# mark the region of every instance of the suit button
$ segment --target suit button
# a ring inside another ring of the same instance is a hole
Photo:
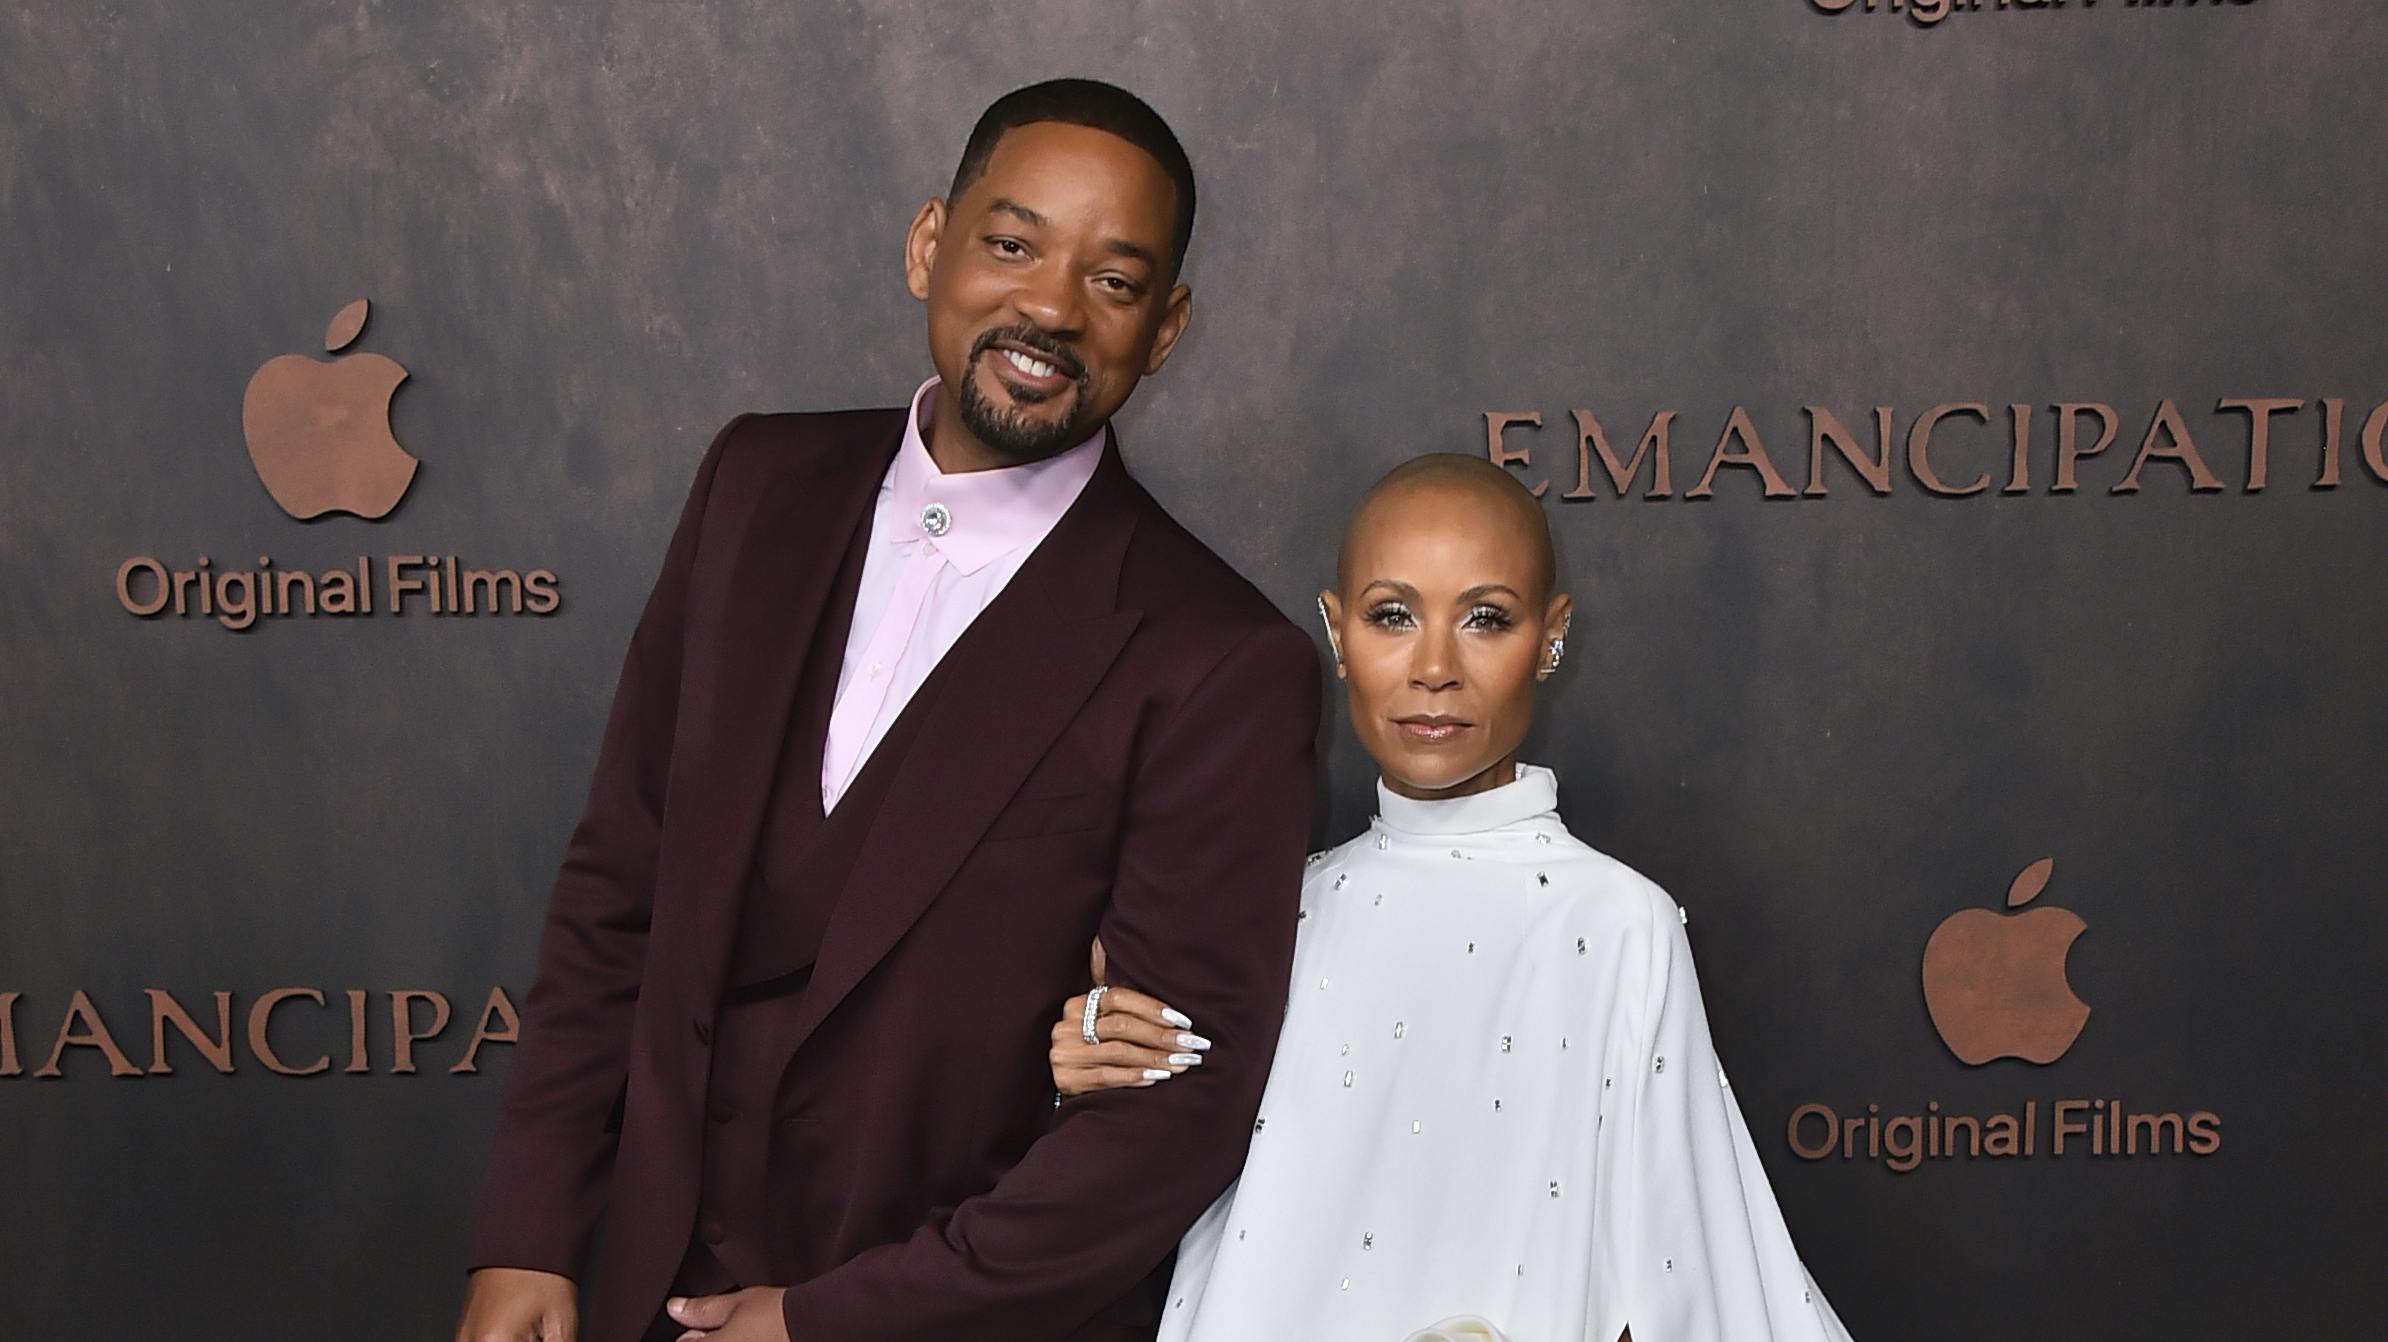
[[[697,1043],[702,1046],[709,1046],[712,1038],[712,1027],[709,1021],[700,1019],[693,1022],[693,1031]]]
[[[719,1246],[726,1237],[725,1228],[719,1218],[707,1217],[700,1223],[700,1236],[707,1245]]]

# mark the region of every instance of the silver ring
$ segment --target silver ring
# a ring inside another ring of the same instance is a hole
[[[1081,1032],[1084,1042],[1089,1045],[1098,1045],[1102,1042],[1097,1034],[1096,1025],[1102,997],[1108,990],[1108,985],[1097,985],[1087,993],[1081,1023]]]

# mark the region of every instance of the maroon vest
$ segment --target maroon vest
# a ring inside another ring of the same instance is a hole
[[[819,781],[826,734],[869,536],[871,514],[865,513],[850,545],[801,674],[743,904],[712,1051],[697,1220],[677,1291],[711,1293],[773,1282],[794,1271],[809,1275],[830,1266],[786,1264],[770,1243],[764,1198],[778,1087],[792,1056],[789,1040],[825,929],[847,889],[851,869],[916,733],[920,714],[902,712],[828,816],[822,814]],[[924,683],[915,701],[933,688]]]

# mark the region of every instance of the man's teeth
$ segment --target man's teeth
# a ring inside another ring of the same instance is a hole
[[[1030,376],[1040,378],[1052,376],[1056,370],[1053,365],[1011,350],[1003,350],[1003,354],[1017,369]]]

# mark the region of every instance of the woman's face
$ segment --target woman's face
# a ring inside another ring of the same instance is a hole
[[[1347,536],[1340,590],[1320,594],[1348,686],[1349,712],[1358,737],[1393,792],[1422,800],[1465,795],[1512,782],[1517,751],[1529,725],[1537,672],[1551,664],[1550,642],[1565,632],[1570,598],[1548,593],[1532,516],[1522,520],[1511,501],[1467,483],[1421,482],[1371,499]]]

